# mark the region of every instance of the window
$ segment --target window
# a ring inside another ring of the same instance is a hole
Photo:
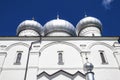
[[[96,36],[93,34],[92,32],[92,36]]]
[[[21,64],[20,60],[21,62],[22,53],[18,53],[17,56],[16,60],[14,64]]]
[[[58,51],[58,65],[64,65],[63,59],[63,55],[62,52],[64,51]]]
[[[100,56],[101,58],[102,64],[108,64],[107,59],[106,61],[105,55],[103,50],[98,51],[100,52]]]

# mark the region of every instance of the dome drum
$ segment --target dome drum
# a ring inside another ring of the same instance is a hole
[[[17,32],[18,35],[21,31],[26,30],[32,30],[36,31],[40,36],[42,34],[42,30],[38,27],[28,26],[23,26],[20,28],[19,29]]]
[[[101,25],[93,24],[85,24],[87,25],[83,25],[83,27],[76,28],[78,29],[75,31],[78,31],[77,34],[80,34],[82,30],[88,27],[92,27],[97,28],[100,30],[101,33],[102,29],[101,28],[102,26]],[[100,26],[101,26],[101,27],[100,27]]]
[[[49,34],[53,32],[64,32],[70,35],[75,36],[76,36],[75,31],[68,29],[64,27],[65,28],[59,27],[57,27],[55,28],[47,30],[49,29],[45,29],[44,34],[45,32],[45,37],[48,33]]]

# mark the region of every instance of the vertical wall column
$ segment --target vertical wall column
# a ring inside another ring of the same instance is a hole
[[[37,76],[38,66],[39,52],[30,52],[29,59],[28,69],[27,72],[27,76],[26,80],[37,80]]]
[[[5,52],[0,52],[0,75],[2,71],[2,70],[5,60],[5,59],[7,55],[7,53]]]
[[[39,54],[40,56],[39,52],[40,48],[39,50],[40,46],[40,43],[39,45],[40,41],[36,41],[36,42],[31,43],[31,46],[29,50],[28,61],[28,63],[26,75],[26,80],[37,80],[37,74],[38,68]],[[37,45],[37,43],[38,43],[38,44]]]
[[[114,52],[114,56],[118,65],[119,71],[120,69],[120,52]]]

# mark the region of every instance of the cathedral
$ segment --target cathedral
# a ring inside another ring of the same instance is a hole
[[[78,23],[75,27],[73,24],[66,20],[61,19],[58,17],[55,19],[49,21],[43,26],[38,22],[34,20],[26,20],[20,23],[17,28],[16,33],[17,37],[0,37],[0,80],[120,80],[120,48],[119,37],[103,37],[101,33],[102,33],[102,24],[100,20],[94,17],[88,16],[86,16],[78,22]]]

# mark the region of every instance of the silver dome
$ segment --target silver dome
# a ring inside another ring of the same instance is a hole
[[[94,17],[86,17],[84,18],[78,22],[77,26],[76,27],[76,32],[78,35],[81,31],[83,29],[87,27],[96,27],[100,29],[101,31],[102,25],[102,24],[100,20]]]
[[[41,36],[43,29],[42,25],[38,22],[33,20],[26,20],[21,23],[19,25],[17,29],[17,34],[18,34],[22,31],[28,29],[33,30],[40,34]]]
[[[59,31],[65,32],[73,36],[77,35],[75,33],[75,27],[69,22],[65,20],[57,18],[57,19],[52,20],[48,22],[44,25],[44,34],[46,35],[52,32]]]
[[[92,63],[87,62],[87,63],[84,64],[84,69],[85,71],[89,71],[93,70],[94,67]]]

